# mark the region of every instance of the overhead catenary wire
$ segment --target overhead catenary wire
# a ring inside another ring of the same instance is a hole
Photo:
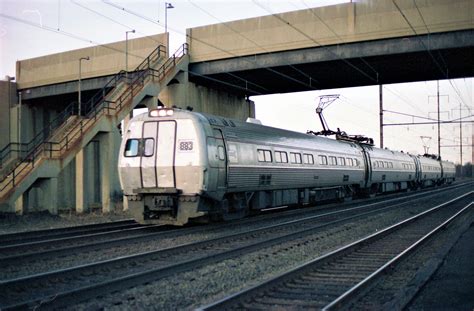
[[[124,53],[124,51],[113,47],[107,44],[98,42],[70,33],[63,30],[58,30],[52,27],[35,23],[19,18],[2,13],[0,13],[0,17],[1,17],[34,27],[47,31],[65,36],[81,41],[97,46],[112,50],[117,52]],[[131,53],[127,53],[131,56],[139,58],[143,58],[143,56]]]
[[[396,0],[392,0],[392,2],[400,13],[413,32],[420,43],[430,56],[440,71],[444,78],[448,80],[457,95],[466,107],[470,108],[464,101],[461,96],[459,90],[454,86],[452,82],[449,78],[449,69],[441,53],[438,51],[439,56],[440,54],[440,59],[443,63],[445,68],[443,69],[441,65],[431,51],[426,45],[420,37],[416,30],[412,24],[396,2]],[[417,5],[415,0],[413,0],[414,4],[429,35],[431,34],[421,12]]]
[[[216,20],[222,23],[223,23],[224,26],[253,44],[258,47],[264,51],[266,51],[266,49],[253,40],[243,35],[242,33],[238,32],[230,26],[228,24],[224,23],[218,18],[213,15],[206,10],[196,4],[190,0],[188,0],[192,5],[201,11],[205,13]],[[337,37],[342,41],[344,41],[327,25],[326,25],[335,35]],[[377,115],[372,111],[374,110],[367,110],[363,108],[360,109],[364,110],[369,113],[372,114]],[[367,64],[378,76],[378,72],[372,67],[367,63]],[[417,106],[412,106],[415,107]]]
[[[86,10],[104,18],[114,23],[130,30],[134,30],[135,28],[118,21],[97,11],[82,4],[77,0],[70,0],[71,2],[72,3]],[[135,31],[140,34],[145,38],[149,39],[157,43],[161,43],[161,42],[153,38],[153,36],[146,35],[145,33],[141,32],[138,30]]]
[[[434,56],[431,51],[426,45],[419,37],[419,35],[414,27],[405,14],[396,2],[396,0],[392,0],[392,2],[400,13],[415,35],[415,36],[423,47],[428,53],[436,65],[443,76],[447,79],[449,78],[448,75],[448,68],[443,69],[436,58]]]
[[[257,61],[251,61],[244,56],[236,54],[220,47],[209,43],[200,39],[193,38],[191,39],[195,41],[207,46],[215,49],[233,57],[239,58],[243,60],[252,64],[258,64]],[[118,5],[107,0],[102,0],[103,2],[112,6],[127,13],[140,17],[152,23],[160,25],[162,24],[146,17],[138,13],[125,8]],[[312,89],[316,89],[309,84],[287,75],[269,67],[262,68],[292,81],[299,84]],[[189,35],[180,31],[174,29],[168,26],[168,29],[170,29],[177,33],[184,35],[189,38]]]
[[[341,57],[332,51],[326,46],[322,44],[310,36],[300,29],[293,25],[278,14],[273,13],[273,12],[255,0],[252,0],[255,4],[265,10],[277,19],[281,21],[282,23],[287,25],[295,30],[306,38],[313,42],[319,46],[325,49],[337,57],[352,68],[354,69],[366,77],[370,80],[376,83],[378,83],[378,74],[375,78],[371,76],[361,69],[347,60]]]
[[[343,43],[345,44],[346,43],[344,40],[332,27],[321,18],[319,14],[317,14],[315,9],[308,6],[306,2],[303,0],[300,1],[305,5],[307,9],[309,9],[312,15],[318,18],[319,21],[330,31]],[[379,74],[378,71],[363,58],[359,57],[360,60],[370,69],[377,75],[378,78]],[[337,45],[339,46],[339,42]]]
[[[233,32],[246,40],[250,42],[262,50],[267,53],[271,53],[267,49],[259,44],[254,40],[251,39],[244,35],[243,34],[242,32],[238,31],[233,28],[227,23],[226,23],[198,5],[192,1],[188,0],[189,3],[206,14],[218,21],[227,28],[229,29]],[[290,67],[299,73],[303,75],[311,81],[311,80],[316,82],[319,83],[316,79],[307,74],[293,65],[289,64],[286,65]],[[242,79],[236,75],[231,75],[237,78]],[[264,89],[266,88],[261,87]]]
[[[239,85],[233,84],[229,84],[235,87],[241,87],[239,88],[244,89]],[[92,43],[94,42],[89,42]],[[218,82],[220,81],[215,81]],[[415,107],[417,107],[416,105]]]

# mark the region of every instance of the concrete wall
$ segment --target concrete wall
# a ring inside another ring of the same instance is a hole
[[[4,81],[0,81],[0,150],[2,149],[12,141],[17,142],[17,132],[16,128],[17,123],[16,119],[15,106],[18,101],[17,94],[17,84],[14,82]]]
[[[359,0],[351,3],[297,11],[242,20],[188,29],[187,31],[190,48],[191,62],[198,62],[210,60],[278,51],[344,43],[415,35],[413,30],[398,10],[391,0]],[[417,34],[421,34],[474,28],[474,6],[472,0],[416,0],[417,8],[412,0],[397,0],[396,2],[415,30]],[[427,27],[420,16],[419,11],[423,17]]]
[[[79,71],[79,58],[89,56],[90,60],[82,60],[81,75],[83,79],[113,74],[125,69],[125,41],[122,41],[113,43],[54,54],[25,60],[17,61],[16,68],[16,77],[20,89],[30,88],[40,86],[70,81],[78,79]],[[133,70],[160,44],[168,46],[168,34],[160,34],[152,36],[128,40],[128,69]]]

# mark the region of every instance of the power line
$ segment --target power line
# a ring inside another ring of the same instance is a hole
[[[410,114],[398,112],[393,111],[389,110],[385,110],[385,109],[382,111],[386,112],[400,115],[407,116],[415,118],[425,119],[426,120],[437,121],[437,119],[430,118],[418,116]]]
[[[253,44],[267,53],[269,53],[269,51],[264,47],[258,44],[258,43],[244,35],[240,32],[231,27],[229,24],[224,22],[209,12],[193,2],[194,1],[188,0],[189,3],[203,12],[218,21],[227,28],[234,32],[236,34],[242,37]],[[312,77],[301,70],[290,64],[287,64],[287,65],[306,77],[311,81],[312,80],[318,83],[319,83],[316,79],[312,78]],[[243,79],[235,75],[233,75],[234,77]],[[264,90],[266,88],[260,87]]]
[[[237,58],[245,59],[243,60],[252,64],[258,64],[257,61],[251,61],[247,59],[240,55],[236,55],[236,54],[222,48],[214,45],[202,40],[194,38],[190,38],[193,40],[200,43],[213,48],[217,50]],[[155,24],[162,25],[158,22],[156,22],[138,13],[125,8],[106,0],[101,0],[105,3],[125,12],[144,19]],[[281,76],[287,79],[295,82],[309,88],[313,89],[315,88],[306,83],[287,75],[269,67],[264,67],[262,68]],[[182,32],[174,29],[170,27],[167,27],[177,33],[185,35],[188,39],[189,35]]]
[[[301,30],[299,29],[283,18],[278,14],[273,13],[273,12],[262,5],[255,0],[252,0],[255,4],[265,10],[269,13],[274,17],[279,20],[284,24],[289,26],[308,39],[312,41],[332,54],[337,56],[338,58],[357,71],[368,78],[370,80],[377,83],[378,81],[378,75],[375,79],[359,68],[347,60],[341,57],[332,51],[327,47],[323,45]]]
[[[34,23],[29,21],[12,16],[6,14],[0,13],[0,17],[8,19],[21,23],[34,27],[51,32],[62,35],[91,44],[118,52],[123,53],[125,52],[109,45],[97,42],[62,30],[55,29],[51,27]],[[129,55],[139,58],[143,58],[143,56],[137,55],[129,52]]]
[[[304,5],[305,5],[307,9],[309,9],[313,16],[317,17],[321,23],[337,37],[341,42],[346,43],[333,29],[333,28],[328,25],[315,11],[317,11],[313,8],[310,8],[306,3],[304,0],[301,0]],[[378,71],[369,64],[364,58],[360,57],[358,58],[377,75],[378,78],[379,74]],[[337,45],[339,46],[339,42]]]
[[[134,30],[135,28],[122,23],[116,20],[97,11],[84,5],[77,2],[77,0],[70,0],[72,3],[82,8],[102,17],[117,24],[129,29],[130,30]],[[142,35],[143,35],[143,37],[153,41],[157,43],[162,44],[163,43],[155,39],[151,36],[137,30],[136,31],[136,32]]]
[[[446,67],[446,73],[443,69],[429,49],[426,46],[424,42],[420,39],[418,34],[415,29],[406,16],[398,5],[395,0],[392,0],[392,2],[405,20],[414,33],[416,37],[421,44],[428,53],[442,74],[447,80],[448,78],[448,71]]]
[[[164,28],[164,26],[158,21],[153,20],[134,11],[127,9],[116,4],[110,1],[106,0],[102,0],[102,2],[108,5],[115,7],[115,8],[123,11],[136,16],[140,18],[144,19],[152,23]]]
[[[426,113],[425,112],[421,110],[418,106],[414,104],[408,99],[403,96],[397,92],[388,88],[385,84],[383,87],[388,91],[396,96],[413,108],[416,110],[417,110],[422,113]]]
[[[437,60],[434,56],[431,51],[419,37],[419,36],[415,29],[401,9],[397,4],[395,0],[392,0],[393,3],[405,20],[415,34],[418,40],[422,45],[437,66],[440,71],[443,75],[449,82],[458,96],[465,106],[469,108],[462,98],[459,91],[453,84],[451,80],[448,75],[449,69],[441,53],[438,50],[438,54],[445,67],[445,72],[441,67]],[[413,0],[415,6],[421,18],[424,25],[427,30],[429,37],[430,32],[424,19],[422,14],[417,5],[415,0]]]

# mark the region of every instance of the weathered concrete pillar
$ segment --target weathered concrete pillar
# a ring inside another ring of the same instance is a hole
[[[23,195],[20,195],[17,200],[16,200],[14,205],[15,209],[15,213],[19,215],[23,215],[24,211],[24,205]]]
[[[54,215],[58,214],[58,202],[57,198],[58,186],[58,178],[54,177],[55,178],[48,178],[42,181],[40,185],[42,192],[42,200],[41,204],[43,208],[47,209],[50,213]]]
[[[129,124],[132,117],[132,113],[131,113],[125,117],[123,121],[122,132],[122,136],[124,132],[127,129]],[[123,206],[123,210],[126,211],[129,209],[128,204],[128,202],[126,196],[123,196],[122,198]]]
[[[76,189],[75,193],[76,201],[76,213],[83,213],[86,211],[84,191],[84,153],[83,149],[78,152],[75,158],[75,162],[76,172],[75,177]]]
[[[156,96],[152,96],[154,97],[149,97],[143,100],[144,105],[148,108],[148,110],[156,109],[158,106],[158,97]]]
[[[126,116],[123,120],[122,129],[122,134],[123,136],[124,132],[127,128],[129,124],[131,119],[133,116],[133,112],[132,112]]]
[[[111,210],[111,200],[112,176],[114,161],[114,143],[113,134],[109,132],[110,133],[102,133],[98,135],[99,139],[99,144],[100,148],[99,152],[100,156],[100,184],[101,188],[102,210],[103,213],[109,213]]]

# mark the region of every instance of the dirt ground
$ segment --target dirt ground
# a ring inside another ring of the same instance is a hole
[[[463,310],[470,311],[474,310],[474,262],[473,258],[474,254],[474,221],[457,242],[445,258],[443,263],[425,287],[421,291],[409,307],[408,310]]]

